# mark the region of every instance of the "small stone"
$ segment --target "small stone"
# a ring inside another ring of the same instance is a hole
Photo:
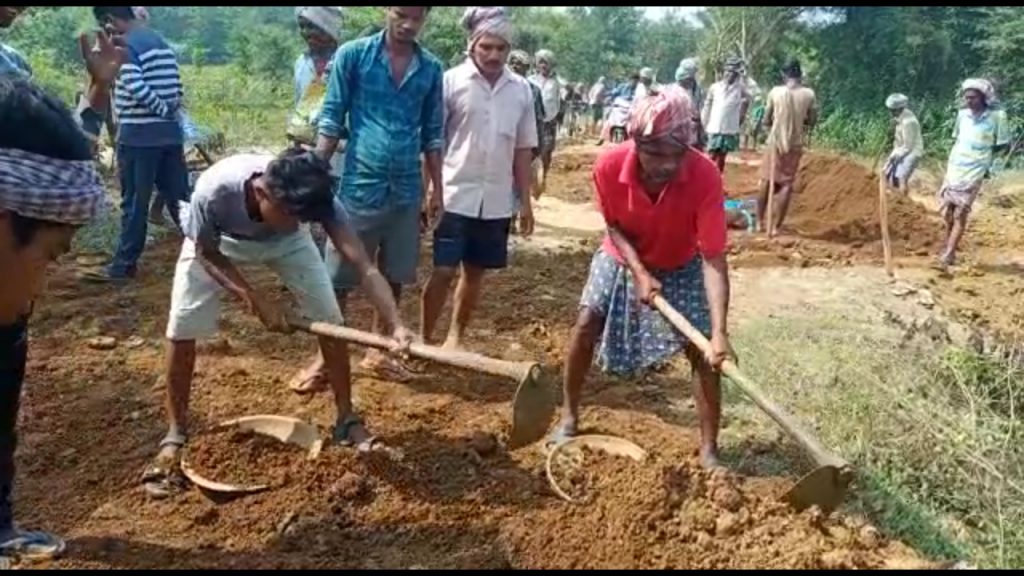
[[[731,513],[724,513],[716,520],[715,532],[717,536],[724,537],[733,534],[738,526],[738,522],[736,516]]]
[[[875,549],[881,545],[882,538],[878,530],[874,526],[868,525],[864,525],[858,532],[857,539],[861,546],[868,549]]]
[[[134,349],[140,348],[146,344],[146,340],[138,336],[134,336],[126,340],[124,344],[127,348]]]
[[[730,512],[735,512],[741,507],[743,502],[742,497],[738,491],[729,486],[720,486],[713,492],[712,500],[715,505]]]
[[[87,346],[92,349],[105,351],[112,350],[117,347],[117,341],[114,337],[101,336],[97,336],[86,341]]]
[[[60,453],[60,458],[65,459],[69,458],[77,453],[77,450],[73,448],[70,448],[65,450]]]
[[[347,472],[330,488],[329,495],[345,500],[351,500],[356,499],[365,494],[368,490],[369,486],[366,480],[361,476],[352,472]]]
[[[279,535],[284,535],[288,533],[290,528],[294,523],[298,515],[294,512],[287,512],[284,516],[276,525],[276,530]]]
[[[930,291],[926,290],[922,290],[919,292],[918,303],[926,308],[930,309],[934,307],[935,301],[933,296]]]
[[[471,436],[469,444],[472,450],[481,456],[485,457],[494,453],[497,449],[498,444],[497,440],[493,434],[477,431]]]

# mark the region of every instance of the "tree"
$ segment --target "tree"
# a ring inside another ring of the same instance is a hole
[[[737,56],[743,59],[750,71],[758,76],[769,74],[770,64],[775,59],[773,52],[778,51],[789,31],[796,27],[798,18],[806,11],[807,7],[725,6],[709,8],[699,14],[699,18],[706,30],[700,46],[701,64],[705,78],[714,78],[717,71],[729,56]]]

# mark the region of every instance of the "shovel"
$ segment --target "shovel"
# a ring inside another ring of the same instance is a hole
[[[811,506],[818,506],[824,513],[829,513],[842,503],[853,476],[852,469],[849,463],[828,451],[810,434],[801,428],[794,418],[762,393],[759,387],[738,369],[734,362],[726,359],[720,370],[735,383],[746,395],[766,413],[787,433],[804,448],[816,465],[816,469],[801,478],[787,493],[784,497],[796,510],[802,510]],[[694,327],[660,295],[655,295],[652,304],[671,324],[706,354],[711,351],[711,345],[707,338]]]
[[[508,448],[515,449],[536,442],[542,438],[550,425],[555,409],[555,404],[550,387],[539,364],[534,362],[518,362],[496,359],[469,352],[448,350],[438,347],[413,342],[409,349],[409,354],[414,357],[491,375],[510,378],[518,383],[513,402],[512,424],[507,443]],[[390,350],[394,344],[391,339],[377,334],[365,332],[347,327],[295,318],[290,318],[289,323],[295,328],[319,336],[331,338],[382,350]]]

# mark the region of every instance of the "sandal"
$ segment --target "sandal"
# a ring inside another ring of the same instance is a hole
[[[326,372],[324,369],[313,371],[307,369],[301,371],[290,380],[288,386],[291,391],[297,394],[314,394],[327,391],[329,388],[329,383]]]
[[[545,442],[544,446],[546,450],[550,450],[559,445],[578,435],[577,423],[572,422],[563,421],[551,434]]]
[[[354,413],[351,413],[335,425],[332,435],[332,440],[340,446],[349,447],[355,447],[358,452],[368,453],[384,445],[372,434],[357,446],[351,438],[352,427],[364,425],[362,419]]]
[[[189,482],[180,468],[180,451],[185,442],[165,439],[161,444],[161,449],[167,446],[176,446],[179,451],[173,458],[159,455],[147,466],[142,475],[141,481],[146,492],[154,499],[164,499],[179,494],[189,488]]]
[[[66,548],[66,542],[58,536],[44,532],[32,531],[10,530],[12,531],[0,534],[0,557],[31,561],[48,560],[56,559],[63,554]]]
[[[406,367],[396,359],[382,355],[378,357],[369,355],[364,358],[359,367],[364,370],[382,379],[398,383],[406,383],[415,379],[417,375]]]

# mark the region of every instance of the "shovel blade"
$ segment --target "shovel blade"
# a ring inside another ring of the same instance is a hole
[[[833,466],[823,466],[814,470],[800,479],[783,497],[798,511],[813,506],[817,506],[826,514],[831,512],[841,505],[845,497],[849,483],[849,477],[838,468]]]
[[[555,412],[555,401],[551,388],[540,367],[536,365],[518,387],[513,402],[512,425],[507,444],[509,449],[514,449],[529,445],[542,439],[549,428]]]

